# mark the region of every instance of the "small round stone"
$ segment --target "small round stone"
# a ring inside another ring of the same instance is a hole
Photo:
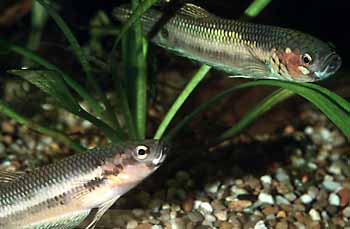
[[[315,221],[320,221],[321,219],[321,217],[318,211],[312,208],[309,212],[309,214],[312,220]]]
[[[331,193],[329,196],[328,200],[330,205],[339,206],[340,206],[340,200],[339,196],[335,193]]]
[[[265,224],[263,220],[258,221],[255,225],[254,228],[255,229],[268,229],[268,228]]]
[[[310,204],[313,200],[313,198],[308,194],[303,194],[300,198],[301,202],[304,204]]]
[[[270,205],[274,204],[274,200],[272,196],[272,195],[265,193],[261,192],[258,197],[258,199],[261,203],[272,204]]]
[[[134,229],[138,226],[138,222],[136,220],[132,220],[128,222],[126,228],[129,229]]]

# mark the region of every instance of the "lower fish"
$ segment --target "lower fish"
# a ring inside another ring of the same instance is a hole
[[[241,77],[259,79],[275,79],[299,82],[311,82],[325,79],[335,73],[341,67],[341,59],[331,45],[305,33],[289,29],[240,21],[224,19],[210,13],[201,7],[191,4],[186,4],[165,22],[151,39],[154,43],[175,53],[233,74],[233,77]],[[162,12],[151,8],[141,18],[142,27],[145,34],[149,34],[164,16]],[[113,14],[118,20],[125,22],[130,16],[132,12],[128,6],[122,6],[114,9]]]
[[[108,145],[96,148],[83,153],[76,154],[46,166],[38,168],[30,172],[0,172],[0,229],[15,229],[22,228],[26,229],[37,228],[94,228],[97,222],[107,210],[113,205],[116,200],[151,174],[161,165],[166,156],[168,147],[163,142],[152,140],[147,140],[139,142],[126,142],[115,145]]]

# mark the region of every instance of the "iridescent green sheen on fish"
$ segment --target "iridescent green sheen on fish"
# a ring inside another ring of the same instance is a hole
[[[8,172],[0,171],[0,228],[12,229],[17,228],[92,228],[110,206],[121,196],[155,171],[165,159],[166,147],[163,143],[151,140],[136,142],[126,142],[115,145],[110,145],[99,147],[81,154],[77,154],[51,164],[26,173],[20,172]]]
[[[310,82],[324,79],[334,74],[340,68],[341,60],[330,45],[310,35],[298,31],[272,26],[262,25],[239,21],[220,18],[193,4],[186,4],[161,26],[158,32],[151,38],[154,43],[177,54],[231,73],[235,77],[242,77],[260,79],[276,79],[303,82]],[[148,35],[164,15],[158,10],[150,9],[141,18],[144,33]],[[123,6],[115,9],[113,14],[119,21],[126,21],[131,14],[130,8]]]

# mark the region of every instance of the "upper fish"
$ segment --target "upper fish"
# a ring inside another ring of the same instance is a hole
[[[233,74],[233,77],[242,77],[260,79],[275,79],[299,82],[310,82],[322,80],[334,74],[341,66],[341,59],[331,45],[305,33],[285,28],[233,20],[224,19],[210,13],[201,7],[191,4],[186,4],[165,22],[151,39],[156,44],[178,54]],[[146,35],[153,31],[155,26],[163,18],[167,16],[155,9],[150,9],[142,16],[141,21],[143,30]],[[113,14],[117,19],[123,22],[127,20],[132,12],[128,6],[122,6],[114,9]]]
[[[0,172],[0,228],[12,229],[16,228],[94,228],[96,223],[110,206],[121,196],[155,171],[165,159],[168,147],[163,142],[151,140],[134,142],[127,142],[111,145],[102,146],[83,153],[76,154],[46,166],[35,169],[30,172]]]

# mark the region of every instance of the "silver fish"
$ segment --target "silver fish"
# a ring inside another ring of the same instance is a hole
[[[166,157],[167,147],[163,142],[152,140],[146,140],[139,142],[127,142],[95,148],[84,153],[76,154],[51,164],[26,173],[22,172],[0,172],[0,228],[4,229],[33,228],[93,228],[105,212],[117,199],[155,171],[162,163]]]
[[[311,82],[325,79],[335,73],[340,67],[342,62],[340,57],[329,44],[307,34],[294,30],[272,26],[255,24],[246,22],[224,19],[217,16],[196,5],[186,4],[167,21],[152,38],[152,42],[177,54],[234,74],[233,77],[241,77],[259,79],[275,79],[299,82]],[[155,9],[149,9],[141,18],[141,22],[144,33],[147,35],[162,18],[164,13]],[[122,6],[114,9],[113,14],[119,21],[125,22],[130,16],[132,12],[129,6]]]

